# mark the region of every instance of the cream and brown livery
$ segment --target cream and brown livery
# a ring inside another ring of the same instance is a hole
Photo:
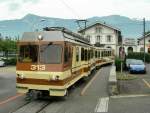
[[[92,70],[101,65],[107,63],[113,62],[112,57],[113,59],[113,54],[111,49],[107,48],[103,48],[95,47],[89,44],[90,43],[79,35],[68,30],[64,28],[48,28],[48,27],[43,30],[45,31],[37,32],[26,32],[18,43],[18,49],[17,72],[16,70],[17,76],[17,88],[18,92],[23,93],[27,93],[33,91],[33,90],[43,92],[47,92],[49,96],[65,96],[67,93],[67,89],[74,84],[79,80],[84,77],[86,77],[90,74]]]

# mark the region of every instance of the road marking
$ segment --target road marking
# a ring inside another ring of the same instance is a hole
[[[124,95],[112,96],[109,97],[113,98],[126,98],[139,97],[143,97],[150,96],[150,94],[141,94],[137,95]]]
[[[109,97],[105,97],[103,98],[99,98],[99,100],[96,106],[95,111],[96,112],[108,112],[108,109]]]
[[[146,85],[146,86],[150,88],[150,84],[144,79],[142,79],[143,81]]]
[[[97,72],[96,74],[89,82],[83,89],[80,94],[82,96],[83,96],[88,88],[96,78],[99,74]],[[100,74],[101,69],[99,72]]]
[[[25,94],[16,94],[15,96],[9,97],[9,98],[5,100],[0,102],[0,105],[6,104],[7,103],[13,100],[14,100],[19,97],[23,96]]]

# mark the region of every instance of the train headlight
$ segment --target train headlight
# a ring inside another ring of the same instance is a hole
[[[17,74],[18,78],[23,79],[24,79],[24,75],[22,74]]]
[[[59,80],[59,75],[53,75],[51,78],[51,80]]]
[[[43,36],[42,35],[38,35],[38,40],[43,40]]]
[[[59,75],[56,75],[55,80],[59,80]]]
[[[51,78],[51,80],[55,80],[55,76],[53,75]]]
[[[22,73],[20,77],[22,79],[24,79],[24,75]]]

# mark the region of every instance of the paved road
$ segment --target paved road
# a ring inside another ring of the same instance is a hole
[[[99,70],[94,76],[96,76],[93,82],[89,82],[91,83],[83,95],[84,96],[80,96],[80,92],[82,92],[83,88],[78,88],[75,90],[74,91],[67,100],[68,101],[63,101],[57,102],[53,104],[50,105],[40,113],[46,112],[44,113],[92,113],[94,112],[98,102],[100,98],[104,97],[108,97],[107,90],[107,86],[108,76],[110,71],[110,67],[108,66],[109,67],[105,67]]]
[[[58,98],[60,99],[54,99],[52,103],[43,110],[47,113],[93,113],[100,97],[107,97],[107,82],[109,74],[110,66],[106,66],[108,67],[104,67],[97,71],[97,73],[90,76],[88,80],[86,82],[80,81],[80,82],[76,84],[75,89],[72,89],[71,88],[69,97],[65,100]],[[16,92],[15,87],[15,74],[9,73],[1,73],[0,75],[2,79],[4,79],[4,81],[2,80],[0,81],[3,86],[5,86],[6,87],[1,87],[1,92],[4,92],[5,89],[7,91],[3,94],[0,94],[0,101],[1,99],[0,106],[0,113],[8,113],[15,110],[16,109],[20,106],[24,105],[27,102],[24,100],[24,96],[21,96],[17,98],[12,100],[5,103],[5,101],[3,104],[3,100],[4,100],[11,96],[14,96]],[[83,93],[81,97],[81,92]],[[51,101],[51,100],[52,99],[48,100]],[[43,112],[44,111],[40,112],[43,113]],[[94,81],[91,81],[92,80]]]
[[[146,95],[134,95],[122,96],[109,97],[107,91],[107,87],[109,74],[110,70],[110,66],[106,66],[97,71],[97,73],[92,75],[86,82],[80,81],[80,82],[76,84],[75,89],[71,89],[69,97],[65,100],[60,98],[50,98],[48,101],[52,102],[44,109],[39,113],[93,113],[97,112],[116,113],[150,113],[150,95],[148,91]],[[0,74],[0,113],[9,113],[13,111],[26,103],[28,103],[24,100],[24,96],[18,94],[15,98],[16,93],[15,86],[15,73],[12,73],[4,72]],[[150,65],[148,65],[148,71],[147,75],[144,75],[145,79],[149,83],[150,83],[149,79],[148,79],[150,75]],[[150,88],[144,82],[142,83],[145,84],[145,87]]]

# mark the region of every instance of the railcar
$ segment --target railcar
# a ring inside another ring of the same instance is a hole
[[[27,93],[40,92],[40,94],[46,93],[50,96],[66,96],[68,93],[68,88],[73,85],[79,80],[84,77],[88,77],[92,71],[93,70],[97,67],[103,64],[113,62],[113,54],[111,49],[109,48],[103,48],[95,47],[89,44],[89,41],[83,38],[83,37],[64,28],[58,28],[46,27],[43,31],[37,32],[27,32],[23,34],[22,38],[18,43],[18,54],[16,70],[17,77],[16,78],[17,84],[16,82],[17,91],[20,93]]]

